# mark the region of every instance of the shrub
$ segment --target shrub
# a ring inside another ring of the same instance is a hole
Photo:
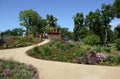
[[[116,60],[115,55],[111,54],[108,54],[106,61],[107,62],[110,64],[115,63]]]
[[[21,36],[22,37],[17,37],[16,41],[20,42],[18,43],[26,42],[28,40],[26,38]]]
[[[83,42],[90,45],[98,45],[100,42],[100,37],[96,35],[90,35],[92,36],[88,36],[84,38],[83,37]]]
[[[55,43],[56,47],[59,48],[60,48],[62,43],[59,41]]]
[[[39,79],[39,75],[37,69],[31,65],[29,65],[21,64],[15,61],[11,60],[1,60],[0,58],[0,79]]]
[[[95,49],[96,52],[102,52],[102,50],[101,46],[97,46]]]
[[[120,50],[120,39],[118,39],[115,41],[117,50]]]
[[[5,42],[1,37],[0,40],[0,46],[5,43]]]
[[[43,46],[42,47],[42,55],[50,55],[51,54],[50,49],[51,48],[47,45]]]
[[[40,53],[39,48],[39,46],[35,46],[33,49],[34,55],[38,55]]]
[[[104,51],[108,53],[112,52],[111,51],[111,49],[107,47],[104,47]]]
[[[117,64],[120,64],[120,55],[118,55],[117,57],[116,55],[116,60]]]
[[[66,49],[65,45],[63,44],[61,44],[60,49],[65,51]]]
[[[83,55],[83,53],[79,52],[74,53],[74,56],[77,57],[82,57]]]

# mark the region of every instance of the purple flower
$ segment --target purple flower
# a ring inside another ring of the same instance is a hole
[[[101,62],[102,61],[106,60],[107,56],[105,54],[101,53],[97,53],[96,56],[96,57],[100,58]]]

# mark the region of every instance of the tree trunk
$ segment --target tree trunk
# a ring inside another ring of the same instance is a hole
[[[107,43],[107,38],[108,34],[107,33],[107,29],[105,27],[105,36],[104,43],[105,47]]]

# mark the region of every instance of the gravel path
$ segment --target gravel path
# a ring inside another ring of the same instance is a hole
[[[32,64],[39,70],[40,78],[41,79],[120,79],[120,67],[103,66],[89,65],[75,64],[59,62],[49,61],[38,59],[33,58],[26,55],[25,52],[29,49],[34,48],[32,47],[37,46],[35,45],[31,46],[30,46],[22,48],[9,49],[5,50],[0,50],[0,58],[9,59],[13,59],[20,62],[28,64]],[[43,43],[37,44],[37,45],[41,45],[49,42],[49,40],[46,40],[42,42]]]

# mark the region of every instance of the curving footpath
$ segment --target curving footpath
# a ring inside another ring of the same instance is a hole
[[[0,58],[7,59],[13,59],[22,63],[31,64],[33,64],[38,70],[40,75],[40,79],[120,79],[120,67],[102,66],[91,65],[75,64],[59,62],[49,61],[38,59],[33,58],[26,55],[25,52],[29,49],[34,48],[32,47],[37,46],[35,45],[31,46],[30,46],[22,48],[9,49],[5,50],[0,50]],[[46,40],[42,42],[43,43],[37,44],[37,45],[41,45],[49,42],[49,40]]]

